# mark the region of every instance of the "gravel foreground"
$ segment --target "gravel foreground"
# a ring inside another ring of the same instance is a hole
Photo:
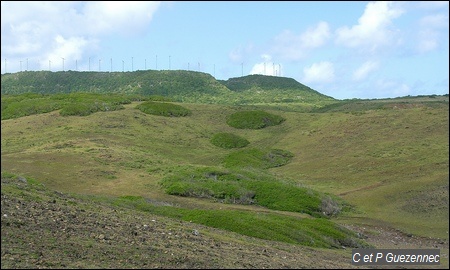
[[[351,264],[351,250],[334,250],[318,249],[253,238],[192,223],[180,221],[151,214],[82,200],[56,191],[51,191],[40,185],[31,185],[23,178],[1,178],[1,268],[149,268],[210,269],[239,268],[243,269],[320,268],[357,268]],[[379,248],[390,248],[393,238],[396,242],[396,248],[426,247],[433,248],[439,247],[447,250],[447,267],[448,265],[448,241],[408,237],[394,231],[386,232],[382,232],[365,240]],[[352,228],[363,232],[362,228]],[[442,265],[433,268],[446,268]]]

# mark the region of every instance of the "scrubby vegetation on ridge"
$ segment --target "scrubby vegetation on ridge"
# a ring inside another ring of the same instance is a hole
[[[47,94],[81,92],[134,94],[147,96],[154,95],[169,97],[177,102],[198,103],[231,104],[278,103],[325,104],[336,101],[335,100],[305,86],[290,78],[256,75],[233,78],[228,81],[215,80],[210,74],[200,72],[180,70],[165,70],[159,71],[153,70],[130,72],[88,72],[66,71],[57,72],[41,71],[28,71],[1,75],[1,95],[8,94],[36,93]],[[231,91],[227,86],[234,86],[237,81],[241,84],[255,86],[248,89],[237,90],[235,86]],[[258,94],[259,90],[264,90],[264,94]],[[282,88],[273,87],[278,85]]]

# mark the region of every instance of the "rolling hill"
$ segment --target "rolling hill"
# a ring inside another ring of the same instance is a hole
[[[438,268],[448,268],[449,188],[448,162],[449,114],[448,96],[409,97],[381,100],[333,100],[288,78],[248,76],[220,82],[203,73],[172,71],[178,75],[137,71],[133,78],[167,77],[165,82],[178,89],[172,92],[139,92],[136,80],[107,78],[99,84],[94,78],[88,94],[81,90],[89,86],[89,80],[67,81],[56,91],[31,93],[30,89],[49,89],[56,86],[57,76],[50,83],[44,78],[22,80],[22,74],[2,74],[1,166],[2,170],[2,268],[58,267],[65,268],[98,268],[102,267],[151,268],[349,268],[351,249],[357,247],[396,248],[440,248],[443,260]],[[304,101],[283,101],[263,102],[258,94],[280,98],[283,91],[288,96],[294,93],[311,96]],[[184,81],[187,75],[202,77],[195,87]],[[75,77],[114,75],[64,72]],[[13,89],[27,94],[4,94],[4,89]],[[45,71],[31,74],[45,77]],[[73,89],[72,93],[60,93],[64,89]]]

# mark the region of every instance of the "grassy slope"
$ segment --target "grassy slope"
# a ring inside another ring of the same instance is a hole
[[[360,216],[383,222],[411,233],[448,239],[448,107],[434,109],[425,107],[371,111],[356,114],[342,113],[309,113],[275,112],[287,119],[282,125],[266,128],[262,130],[238,130],[226,125],[226,117],[240,108],[215,105],[182,104],[193,112],[190,117],[170,118],[147,115],[135,109],[136,103],[125,105],[125,110],[97,113],[84,117],[62,117],[56,112],[2,121],[2,170],[21,173],[38,178],[55,189],[80,193],[115,195],[138,195],[179,204],[198,205],[209,205],[208,201],[174,197],[164,194],[157,182],[164,176],[181,168],[192,166],[218,166],[231,150],[223,149],[210,144],[210,137],[219,132],[231,132],[248,139],[252,147],[285,149],[295,154],[291,164],[270,171],[321,191],[333,193],[356,205]],[[232,206],[244,208],[249,206]]]
[[[276,173],[299,179],[299,182],[312,186],[316,189],[333,193],[356,205],[360,213],[352,217],[366,217],[363,222],[385,223],[410,233],[448,239],[449,216],[448,211],[448,162],[449,114],[447,106],[433,109],[425,107],[381,110],[355,114],[343,113],[305,114],[301,115],[293,113],[286,114],[286,127],[289,131],[275,146],[284,147],[294,153],[293,161],[282,168],[271,169]]]

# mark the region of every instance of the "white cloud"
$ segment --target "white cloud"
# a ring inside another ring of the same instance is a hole
[[[95,43],[89,42],[85,39],[81,37],[73,37],[66,39],[59,35],[55,39],[53,45],[54,47],[46,54],[44,58],[50,60],[53,64],[53,70],[57,69],[62,70],[64,62],[67,60],[73,60],[81,59],[83,52],[86,48],[87,44],[91,46]],[[46,63],[41,63],[40,66],[41,69],[46,69]],[[68,66],[66,61],[65,69],[66,71]]]
[[[264,75],[279,76],[283,76],[282,72],[282,68],[281,64],[276,64],[271,60],[271,56],[267,54],[264,54],[260,57],[262,57],[264,61],[256,64],[252,67],[252,69],[249,74],[259,74]]]
[[[330,37],[330,32],[328,24],[325,22],[319,22],[316,26],[308,28],[306,31],[299,35],[296,35],[290,31],[286,30],[274,38],[274,44],[272,49],[273,53],[274,53],[285,59],[295,61],[299,60],[303,58],[313,49],[323,46]]]
[[[418,33],[419,42],[417,44],[417,50],[421,53],[428,52],[437,49],[442,41],[443,37],[448,36],[449,19],[448,15],[440,14],[434,14],[423,17],[420,21],[420,29]]]
[[[335,80],[335,76],[333,63],[326,61],[322,61],[324,62],[315,63],[310,66],[303,69],[303,77],[302,81],[306,83],[329,83]]]
[[[88,25],[87,30],[94,35],[101,35],[118,32],[123,35],[133,35],[142,31],[152,19],[153,15],[160,5],[160,2],[144,1],[87,1],[84,10],[84,16]]]
[[[364,63],[354,72],[352,77],[354,81],[359,81],[363,80],[372,72],[378,69],[379,65],[379,63],[375,61],[367,61]]]
[[[399,17],[403,12],[395,2],[382,1],[380,2],[372,2],[368,3],[362,16],[358,20],[358,24],[351,27],[344,26],[336,30],[336,43],[347,47],[354,48],[358,47],[369,48],[371,51],[387,45],[392,45],[395,41],[395,30],[391,29],[392,20]]]
[[[116,34],[128,36],[135,35],[142,32],[149,24],[160,3],[151,1],[135,2],[106,1],[100,2],[89,1],[85,2],[73,1],[21,1],[2,2],[1,9],[1,53],[3,59],[7,59],[10,64],[8,72],[12,70],[18,70],[18,63],[26,58],[39,63],[41,69],[47,60],[62,64],[61,56],[73,62],[98,47],[101,38]]]

